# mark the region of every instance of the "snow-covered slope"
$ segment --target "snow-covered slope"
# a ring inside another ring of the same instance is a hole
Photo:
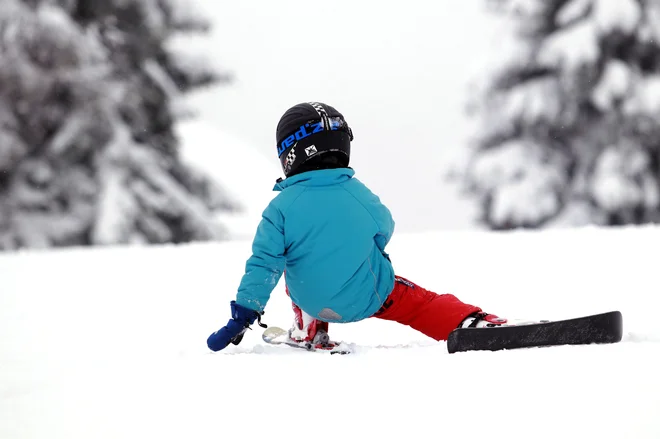
[[[0,437],[4,439],[157,438],[312,437],[450,438],[496,436],[511,438],[579,437],[657,439],[660,435],[660,330],[656,315],[660,305],[655,243],[660,239],[660,228],[599,230],[594,229],[498,234],[463,232],[396,236],[389,248],[398,273],[439,292],[453,292],[464,300],[504,316],[556,319],[616,309],[624,312],[625,340],[618,345],[556,348],[492,353],[447,354],[445,345],[390,322],[371,320],[354,324],[330,326],[335,337],[357,344],[357,355],[332,356],[262,345],[259,329],[248,334],[241,345],[213,355],[205,347],[206,336],[225,323],[250,247],[250,241],[141,248],[117,248],[0,254]],[[276,326],[287,326],[292,315],[281,284],[274,292],[263,321]]]

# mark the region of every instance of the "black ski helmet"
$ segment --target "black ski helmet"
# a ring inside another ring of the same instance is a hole
[[[304,164],[314,163],[316,167],[311,169],[323,169],[323,163],[329,164],[333,163],[332,167],[348,167],[350,159],[350,143],[353,139],[352,131],[341,114],[334,108],[326,104],[315,102],[297,104],[285,112],[278,124],[276,134],[277,150],[284,174],[287,177],[308,170]]]

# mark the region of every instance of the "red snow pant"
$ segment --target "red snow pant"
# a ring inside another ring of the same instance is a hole
[[[452,294],[438,294],[423,288],[401,277],[396,276],[393,290],[381,308],[373,317],[381,319],[394,321],[408,326],[436,340],[447,340],[451,331],[459,326],[461,322],[474,313],[482,310],[478,307],[463,303]]]
[[[394,288],[381,307],[372,317],[393,321],[406,325],[436,340],[447,340],[450,332],[458,327],[471,314],[482,311],[481,308],[464,303],[451,294],[440,294],[427,290],[400,276],[395,276]],[[317,329],[328,330],[328,323],[317,319],[310,323],[310,338],[314,336]],[[292,302],[296,323],[302,328],[303,317],[300,308]],[[288,286],[285,292],[289,295]]]

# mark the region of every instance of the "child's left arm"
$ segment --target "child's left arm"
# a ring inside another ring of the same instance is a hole
[[[369,212],[372,216],[378,228],[378,231],[374,239],[377,246],[385,256],[389,258],[385,252],[385,248],[391,239],[394,232],[395,224],[390,210],[381,202],[380,198],[376,195],[362,183],[356,179],[352,179],[350,185],[347,189]]]
[[[380,215],[380,222],[379,226],[384,239],[382,243],[382,250],[384,251],[385,246],[389,243],[393,235],[395,227],[395,222],[390,211],[384,204],[380,203],[378,208]]]
[[[389,256],[385,252],[385,248],[394,234],[395,223],[390,211],[385,205],[381,203],[379,198],[374,195],[375,201],[372,206],[374,217],[378,225],[379,232],[375,239],[376,243],[383,254],[389,259]]]

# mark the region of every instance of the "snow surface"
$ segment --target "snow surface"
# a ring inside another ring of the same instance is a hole
[[[224,324],[250,249],[250,241],[172,246],[136,247],[7,253],[0,255],[0,439],[165,438],[298,437],[456,438],[495,435],[510,438],[613,438],[657,439],[660,435],[660,329],[656,315],[660,304],[655,243],[660,239],[660,227],[601,230],[594,228],[513,233],[461,232],[395,236],[389,249],[398,273],[438,292],[450,292],[491,312],[510,317],[558,319],[618,309],[624,313],[625,339],[618,345],[568,347],[489,353],[446,354],[446,347],[396,323],[373,320],[347,325],[331,325],[332,336],[356,344],[356,355],[337,356],[262,345],[259,328],[248,334],[241,345],[211,354],[204,345],[207,336]],[[288,327],[292,314],[281,284],[277,286],[263,320],[270,325]]]

